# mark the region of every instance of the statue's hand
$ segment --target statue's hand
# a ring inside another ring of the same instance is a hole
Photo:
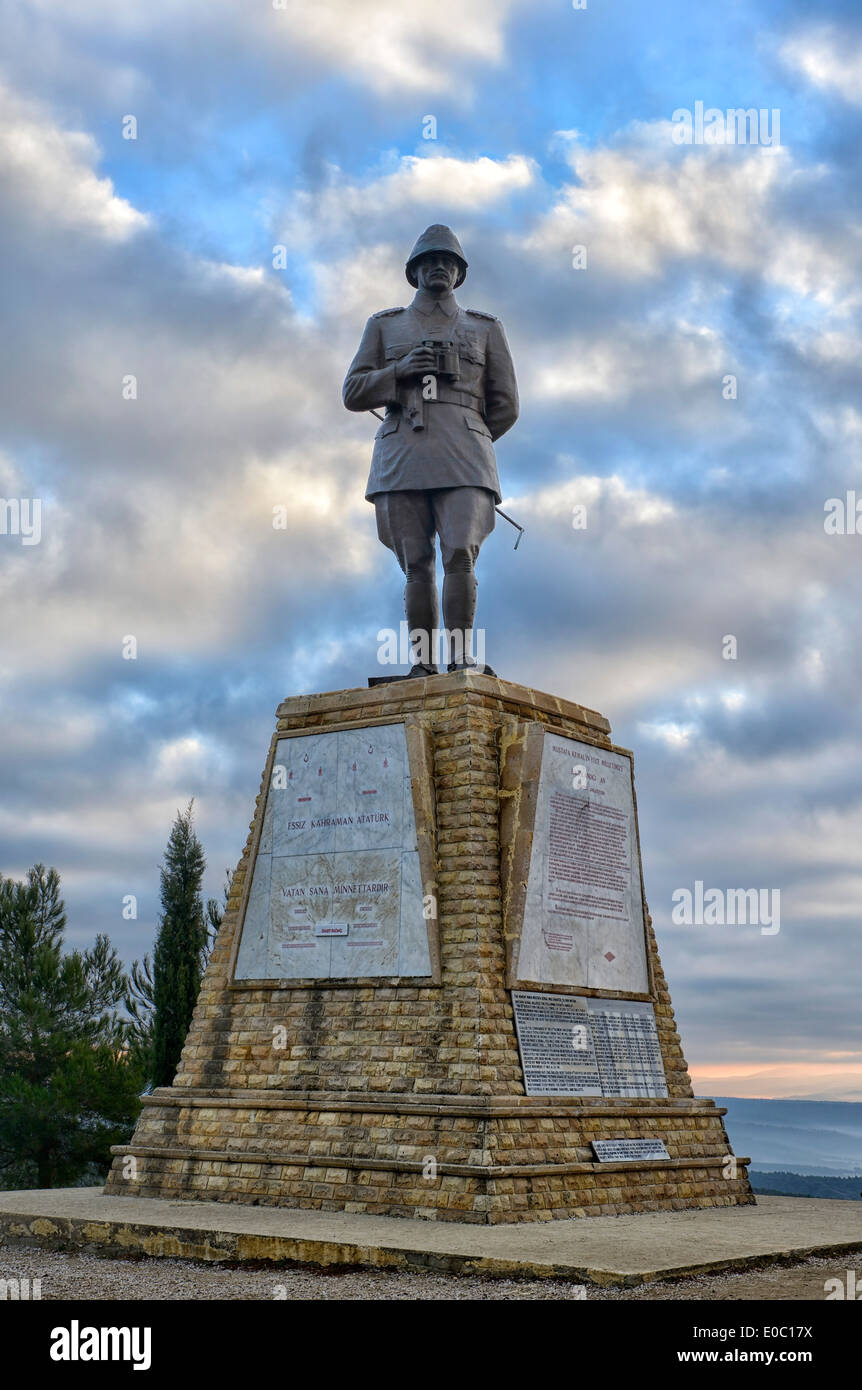
[[[429,374],[433,374],[437,366],[436,354],[433,349],[419,345],[403,358],[397,360],[395,366],[395,375],[397,380]]]

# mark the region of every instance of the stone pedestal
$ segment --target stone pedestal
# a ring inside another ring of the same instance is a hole
[[[118,1148],[106,1190],[114,1194],[227,1201],[493,1223],[753,1202],[743,1159],[734,1159],[715,1103],[694,1099],[642,890],[629,754],[613,746],[605,718],[572,703],[488,676],[460,673],[283,701],[250,831],[174,1083],[148,1096],[131,1144]],[[621,1149],[601,1146],[615,1140],[654,1142]]]

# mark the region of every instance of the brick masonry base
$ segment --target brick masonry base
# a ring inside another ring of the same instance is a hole
[[[571,703],[490,677],[463,673],[286,700],[279,708],[277,734],[372,726],[376,722],[409,719],[428,731],[432,748],[441,984],[363,982],[266,988],[231,982],[234,941],[264,804],[263,787],[174,1083],[147,1097],[132,1142],[117,1148],[105,1191],[109,1194],[222,1201],[492,1224],[752,1203],[744,1158],[733,1159],[719,1107],[694,1098],[651,925],[647,929],[656,1020],[669,1092],[668,1099],[526,1097],[506,973],[501,895],[499,748],[522,721],[536,722],[573,738],[611,749],[609,724],[602,716]],[[628,1137],[663,1139],[671,1159],[636,1163],[596,1163],[590,1140]]]

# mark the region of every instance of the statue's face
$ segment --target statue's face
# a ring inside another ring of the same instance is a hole
[[[419,261],[416,267],[416,272],[420,288],[439,297],[452,291],[458,278],[460,267],[458,260],[448,252],[427,252]]]

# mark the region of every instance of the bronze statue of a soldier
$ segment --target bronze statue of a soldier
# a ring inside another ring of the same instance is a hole
[[[366,496],[375,506],[379,539],[395,553],[406,579],[405,608],[414,662],[410,675],[434,674],[433,640],[438,628],[435,536],[439,536],[444,570],[443,617],[449,640],[449,671],[477,665],[471,654],[477,588],[474,567],[482,543],[495,525],[495,506],[502,501],[493,444],[518,418],[518,395],[513,365],[502,324],[491,314],[461,308],[452,293],[465,279],[468,264],[452,229],[435,223],[419,237],[405,266],[407,280],[417,291],[409,307],[385,309],[371,316],[343,386],[344,405],[352,411],[387,409],[376,435]]]

